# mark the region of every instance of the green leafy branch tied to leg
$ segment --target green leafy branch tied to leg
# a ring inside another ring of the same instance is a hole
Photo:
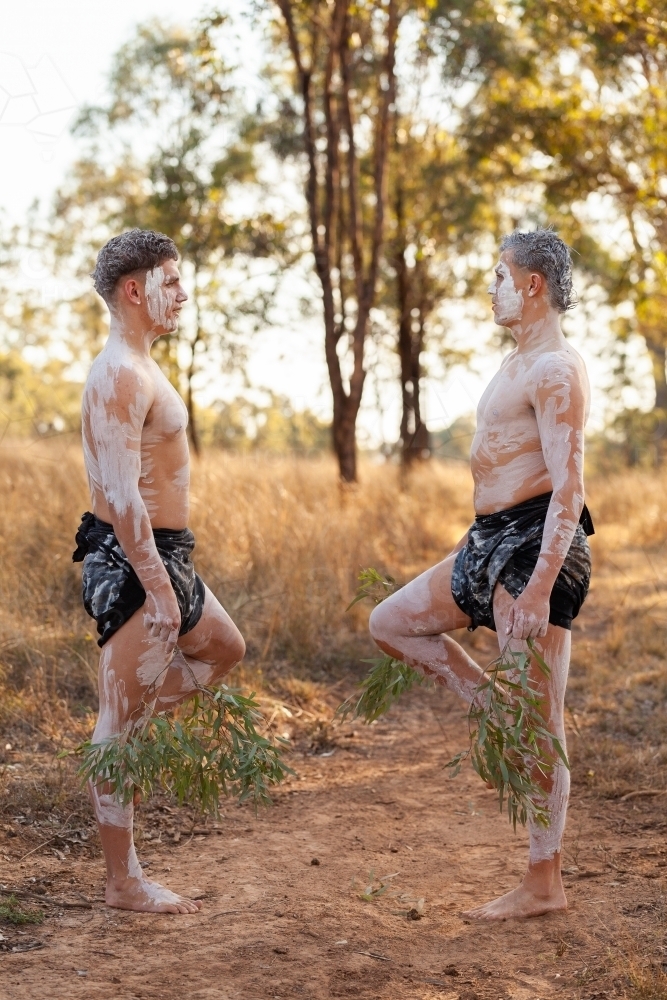
[[[82,758],[78,773],[82,780],[107,785],[123,805],[128,805],[137,790],[147,799],[156,788],[162,788],[181,805],[190,805],[204,813],[217,815],[221,796],[237,796],[240,801],[251,800],[255,806],[270,803],[269,789],[294,773],[282,757],[288,743],[283,737],[272,741],[258,731],[263,719],[254,695],[244,696],[239,691],[223,685],[218,688],[202,688],[182,706],[178,716],[165,712],[148,719],[140,729],[134,727],[98,743],[84,742],[72,752]]]
[[[507,647],[485,670],[468,711],[469,745],[445,765],[454,776],[459,773],[463,761],[469,757],[474,770],[498,792],[500,812],[504,807],[513,826],[531,821],[547,828],[550,818],[542,782],[550,776],[559,759],[569,768],[569,764],[562,742],[546,728],[541,712],[542,696],[529,674],[531,658],[546,679],[551,671],[532,640],[527,639],[528,652],[516,652]],[[363,718],[368,724],[383,715],[398,698],[416,684],[425,684],[426,678],[418,671],[388,655],[368,661],[374,665],[361,683],[361,694],[346,700],[338,709],[339,717]],[[383,576],[373,569],[365,569],[359,576],[360,585],[351,607],[368,596],[376,605],[396,589],[392,578]]]

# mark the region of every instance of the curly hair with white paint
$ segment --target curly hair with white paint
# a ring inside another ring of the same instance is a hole
[[[577,297],[573,288],[571,248],[557,235],[553,228],[539,228],[531,232],[523,232],[518,229],[503,238],[500,245],[500,252],[511,250],[514,264],[524,269],[539,272],[547,282],[550,303],[561,314],[577,305]]]
[[[178,251],[172,239],[164,234],[154,231],[135,228],[112,238],[102,247],[98,254],[95,268],[91,275],[95,289],[106,302],[110,301],[120,278],[138,271],[148,271],[170,259],[178,260]]]

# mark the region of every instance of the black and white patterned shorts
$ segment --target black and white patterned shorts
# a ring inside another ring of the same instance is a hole
[[[134,570],[122,549],[111,524],[102,521],[89,511],[83,515],[76,537],[77,548],[72,557],[75,562],[83,561],[82,585],[84,606],[88,614],[96,620],[101,648],[145,602],[146,594]],[[153,533],[158,553],[167,571],[181,612],[180,636],[193,629],[200,619],[204,608],[205,592],[203,581],[195,572],[190,556],[195,545],[194,534],[188,528],[176,530],[154,528]]]
[[[496,631],[493,610],[493,594],[496,583],[500,583],[515,600],[522,593],[529,581],[539,558],[545,521],[552,493],[548,492],[504,510],[488,515],[478,515],[469,531],[467,543],[457,554],[452,575],[451,590],[456,604],[472,621],[470,631],[482,625]],[[571,630],[572,620],[577,616],[588,593],[591,571],[591,555],[587,537],[595,532],[589,510],[585,506],[569,550],[551,593],[549,623]]]

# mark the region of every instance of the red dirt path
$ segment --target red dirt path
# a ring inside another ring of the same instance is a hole
[[[139,852],[151,875],[180,891],[202,890],[205,909],[197,916],[151,916],[111,910],[97,901],[103,890],[102,859],[57,858],[47,847],[18,864],[7,856],[0,866],[0,882],[24,888],[38,887],[46,879],[50,896],[76,901],[80,892],[94,901],[92,909],[55,909],[43,925],[11,932],[19,946],[35,941],[43,948],[0,955],[1,1000],[130,1000],[246,1000],[356,998],[466,1000],[611,997],[629,995],[627,975],[640,937],[658,926],[667,856],[657,832],[639,829],[643,811],[656,807],[642,801],[612,804],[574,797],[569,819],[566,864],[570,912],[527,921],[492,924],[466,923],[460,911],[513,887],[520,878],[526,859],[526,832],[514,835],[493,796],[470,770],[450,781],[441,766],[465,741],[460,708],[443,691],[418,691],[377,726],[344,726],[331,756],[295,755],[299,776],[277,792],[274,807],[255,818],[249,809],[229,806],[214,832],[175,844],[142,845]],[[376,876],[394,875],[390,890],[371,903],[358,898],[373,870]],[[405,916],[423,898],[422,919]],[[17,839],[3,843],[16,854]]]

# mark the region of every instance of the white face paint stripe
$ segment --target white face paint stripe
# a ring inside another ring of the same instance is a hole
[[[500,261],[496,268],[496,274],[493,282],[488,291],[495,297],[495,320],[498,325],[505,325],[520,320],[523,312],[524,300],[522,291],[516,288],[510,268],[504,261]]]
[[[167,283],[167,278],[163,266],[159,265],[146,273],[145,285],[146,303],[149,315],[156,326],[170,332],[176,330],[178,323],[178,316],[174,309],[178,286],[178,282]]]

